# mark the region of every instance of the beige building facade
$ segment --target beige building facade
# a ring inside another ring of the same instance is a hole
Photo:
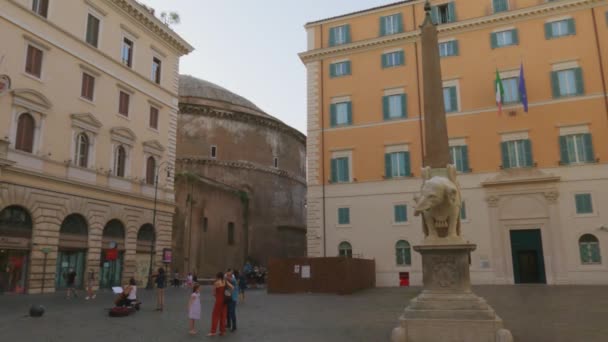
[[[465,209],[461,212],[463,236],[478,247],[471,255],[471,278],[477,284],[545,283],[552,284],[608,284],[608,216],[604,209],[608,200],[608,153],[607,147],[608,107],[606,98],[608,61],[608,2],[599,0],[431,0],[433,20],[438,24],[440,54],[451,157],[458,169]],[[421,257],[413,249],[423,238],[421,220],[414,216],[415,196],[421,188],[423,105],[419,26],[424,18],[424,1],[402,1],[375,8],[308,23],[308,50],[299,55],[307,69],[308,96],[307,175],[308,179],[307,236],[309,256],[357,256],[376,260],[377,285],[421,284]],[[523,63],[530,111],[525,112],[518,89],[520,67]],[[503,114],[497,113],[495,80],[498,72],[505,88]]]
[[[133,276],[141,283],[146,282],[152,252],[154,267],[161,265],[162,249],[170,248],[174,197],[172,171],[174,167],[177,123],[179,58],[193,50],[190,45],[154,16],[154,11],[132,0],[5,0],[0,8],[0,73],[4,86],[0,86],[0,254],[0,291],[7,293],[32,293],[51,292],[65,287],[68,272],[76,271],[76,286],[85,286],[90,271],[95,274],[94,286],[107,287],[118,284]],[[118,259],[107,258],[106,250],[117,243]],[[157,215],[153,218],[156,179],[158,180]]]

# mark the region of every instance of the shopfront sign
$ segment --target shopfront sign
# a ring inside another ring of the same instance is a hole
[[[30,245],[30,239],[24,238],[4,237],[0,237],[0,248],[11,249],[29,249]]]
[[[168,264],[172,262],[172,250],[168,248],[164,248],[163,251],[162,258],[162,262]]]

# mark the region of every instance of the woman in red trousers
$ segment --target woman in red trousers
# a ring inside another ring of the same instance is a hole
[[[213,308],[212,317],[212,324],[210,333],[206,336],[215,336],[217,331],[217,327],[219,323],[220,336],[224,335],[226,328],[227,306],[225,300],[225,292],[228,288],[231,294],[232,289],[232,285],[224,280],[224,275],[221,271],[216,274],[216,279],[214,283],[214,289],[215,303]]]

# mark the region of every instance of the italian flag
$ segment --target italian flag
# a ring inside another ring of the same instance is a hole
[[[498,71],[497,69],[496,72],[496,78],[495,82],[496,96],[496,102],[498,109],[499,116],[502,112],[502,107],[504,99],[504,89],[503,85],[502,80]]]

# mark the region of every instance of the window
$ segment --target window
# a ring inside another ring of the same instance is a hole
[[[233,222],[229,222],[228,224],[227,235],[228,241],[228,245],[233,245],[235,244],[234,229],[234,224]]]
[[[151,106],[150,108],[149,119],[149,127],[154,129],[158,129],[159,111],[159,109],[155,107]]]
[[[24,113],[19,116],[17,126],[16,140],[15,145],[15,149],[26,152],[32,153],[33,151],[34,136],[35,130],[35,121],[33,117],[28,113]]]
[[[570,69],[562,70],[552,72],[552,87],[553,97],[555,98],[580,95],[584,94],[584,83],[581,68],[574,68]]]
[[[502,167],[506,169],[509,168],[533,167],[531,144],[530,140],[526,139],[521,140],[516,140],[503,142],[501,143],[502,153]]]
[[[86,35],[86,42],[91,45],[95,47],[98,47],[99,32],[100,24],[100,20],[92,14],[88,14],[87,22]]]
[[[403,266],[407,266],[411,265],[411,250],[410,245],[407,241],[403,240],[401,240],[396,243],[395,247],[396,253],[396,259],[397,265]]]
[[[411,175],[410,164],[410,154],[406,150],[401,152],[394,152],[385,154],[385,178],[405,177]]]
[[[43,55],[43,51],[31,45],[28,45],[27,51],[25,71],[27,73],[38,78],[41,78],[41,72]]]
[[[407,118],[407,98],[406,94],[399,94],[397,95],[391,95],[383,97],[383,114],[384,120],[403,118]]]
[[[129,39],[125,37],[124,39],[123,37],[122,48],[121,53],[122,63],[129,67],[132,67],[133,55],[133,49],[134,43]]]
[[[468,148],[465,144],[461,146],[450,146],[450,153],[451,161],[455,166],[457,171],[462,173],[466,173],[470,172],[468,157]]]
[[[350,182],[349,171],[349,157],[341,157],[339,158],[335,158],[331,159],[331,183],[339,183]]]
[[[576,213],[579,214],[592,214],[593,212],[592,196],[588,193],[584,193],[586,194],[576,194],[575,197],[575,201]]]
[[[76,144],[76,148],[75,163],[78,167],[87,168],[88,166],[88,161],[89,147],[90,145],[88,136],[84,133],[77,134]]]
[[[459,111],[458,102],[458,95],[457,88],[458,87],[454,86],[443,87],[444,106],[446,114],[447,113],[457,112]]]
[[[331,78],[343,76],[347,75],[351,75],[351,62],[349,61],[342,61],[344,62],[339,62],[330,64],[330,76]]]
[[[518,45],[519,42],[518,37],[518,33],[516,29],[507,30],[498,32],[491,33],[491,45],[492,49],[498,48],[515,45]]]
[[[348,25],[343,25],[336,27],[330,28],[330,38],[329,36],[330,42],[330,46],[334,46],[339,45],[350,43],[350,26]]]
[[[385,53],[382,56],[382,66],[383,68],[387,68],[399,66],[405,64],[405,58],[404,51],[397,51],[393,52]]]
[[[151,78],[155,83],[160,84],[161,80],[161,60],[155,57],[153,59],[152,67],[152,71]]]
[[[461,202],[460,215],[460,219],[463,220],[467,220],[466,202],[464,201]]]
[[[123,91],[120,91],[119,96],[119,114],[123,115],[128,117],[129,113],[129,109],[130,95]]]
[[[82,76],[81,97],[86,99],[92,102],[94,98],[95,78],[87,73],[83,73]]]
[[[331,104],[330,109],[330,123],[331,127],[339,126],[344,125],[352,125],[352,105],[350,101],[346,102],[336,103]]]
[[[508,11],[508,0],[492,0],[494,13],[500,13],[498,12]]]
[[[274,168],[278,168],[278,157],[275,157],[274,156],[273,161]]]
[[[32,11],[36,13],[41,16],[46,18],[48,14],[48,0],[33,0],[32,5]]]
[[[545,23],[545,35],[546,39],[558,38],[561,37],[575,34],[575,26],[574,19],[570,18],[571,19],[567,19],[551,22]]]
[[[213,145],[212,145],[210,150],[211,158],[215,158],[214,159],[217,157],[217,146]]]
[[[114,175],[118,177],[125,177],[126,165],[126,159],[127,157],[125,148],[122,146],[118,146],[116,149],[115,153],[114,170]]]
[[[349,225],[350,223],[350,208],[339,208],[338,211],[338,224],[341,225]]]
[[[156,161],[154,157],[151,156],[147,158],[146,165],[146,184],[150,185],[154,185],[156,182]]]
[[[591,134],[587,133],[583,134],[576,134],[560,136],[559,139],[560,146],[561,164],[571,164],[580,163],[595,162],[595,157],[593,149]]]
[[[459,45],[457,40],[450,40],[452,41],[443,42],[439,43],[439,51],[440,57],[456,56],[459,55]]]
[[[208,219],[209,218],[205,217],[203,219],[203,232],[207,232],[208,228]]]
[[[338,247],[339,251],[339,256],[343,257],[347,257],[352,258],[352,247],[350,243],[346,242],[341,242]]]
[[[598,238],[591,234],[586,234],[581,236],[579,240],[579,247],[581,259],[581,264],[601,264],[601,259],[600,248]]]
[[[512,103],[516,103],[520,102],[519,93],[519,78],[515,77],[510,78],[502,79],[502,81],[504,92],[504,96],[503,100],[505,104]]]
[[[431,15],[432,21],[436,24],[441,24],[454,22],[456,21],[455,6],[454,1],[436,6],[432,6],[431,11]]]
[[[382,36],[395,34],[403,32],[402,18],[402,14],[393,14],[395,15],[385,16],[380,18],[380,35]]]
[[[407,207],[404,203],[399,205],[395,205],[394,208],[394,223],[404,223],[408,221],[407,212]]]

